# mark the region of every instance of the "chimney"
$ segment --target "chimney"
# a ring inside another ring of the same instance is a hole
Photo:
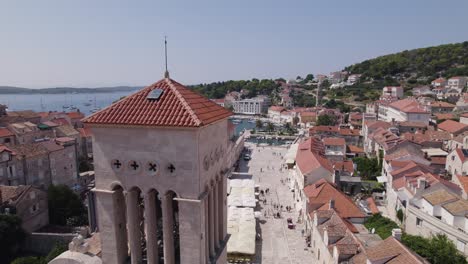
[[[402,234],[402,230],[400,229],[392,229],[392,235],[396,240],[401,241]]]
[[[329,209],[334,209],[335,205],[335,200],[334,199],[330,199],[329,204]]]
[[[417,181],[417,188],[420,189],[425,189],[426,187],[426,183],[427,183],[425,178],[418,178]]]

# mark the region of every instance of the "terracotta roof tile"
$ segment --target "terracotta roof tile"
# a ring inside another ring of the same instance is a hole
[[[468,193],[468,176],[457,175],[457,178],[460,184],[460,187],[466,192],[464,193]]]
[[[468,211],[468,203],[466,200],[460,199],[459,200],[452,202],[446,204],[442,206],[445,209],[450,213],[453,215],[465,215]]]
[[[341,146],[346,144],[345,140],[342,138],[323,138],[323,141],[324,145],[330,145],[337,146]]]
[[[76,129],[79,131],[81,137],[91,137],[92,135],[91,129],[87,127],[83,127],[85,128],[80,128]]]
[[[367,258],[373,263],[380,263],[380,262],[388,264],[410,264],[425,263],[424,259],[423,259],[418,255],[407,248],[401,243],[394,238],[395,237],[390,236],[381,243],[376,246],[366,249]]]
[[[379,211],[375,202],[373,198],[371,197],[370,197],[366,199],[368,205],[370,210],[371,210],[372,214],[376,214],[380,212]]]
[[[431,103],[431,107],[444,108],[453,108],[456,106],[447,102],[439,101],[435,101]]]
[[[66,113],[69,118],[74,119],[81,119],[85,117],[85,115],[83,113],[79,112],[69,112],[67,113]]]
[[[468,125],[464,124],[451,120],[446,120],[438,125],[438,129],[446,131],[450,133],[458,133],[463,131],[467,129],[468,127]]]
[[[133,94],[90,116],[86,117],[83,121],[89,124],[104,124],[125,125],[148,126],[181,127],[198,127],[206,125],[228,117],[233,114],[231,112],[212,101],[202,96],[171,79],[167,78],[159,81]],[[151,100],[147,99],[149,93],[156,89],[160,89],[163,91],[161,97],[157,100]]]
[[[1,185],[0,188],[0,202],[6,202],[10,201],[15,202],[21,195],[24,191],[28,190],[31,186],[27,185],[13,186],[5,186]]]
[[[455,115],[451,113],[437,113],[433,115],[435,116],[437,120],[443,120],[454,119],[455,117]]]
[[[313,171],[322,167],[326,169],[332,173],[333,169],[331,164],[329,160],[324,157],[324,148],[323,143],[318,139],[314,138],[310,138],[305,141],[300,143],[298,149],[296,156],[296,163],[299,168],[304,175],[313,172]]]
[[[304,188],[304,192],[308,199],[310,204],[315,204],[314,208],[309,209],[313,210],[317,209],[323,206],[327,206],[332,198],[335,202],[334,210],[338,213],[340,217],[345,218],[360,218],[365,217],[364,215],[358,207],[348,196],[336,189],[336,187],[324,179],[321,179],[315,183]]]
[[[0,128],[0,137],[7,137],[14,136],[14,135],[9,129],[5,128],[1,127],[3,128]]]
[[[407,98],[405,99],[396,101],[388,105],[402,112],[409,113],[429,113],[416,99],[412,98]]]
[[[359,146],[351,145],[347,145],[347,146],[349,150],[349,152],[354,153],[364,153],[364,152],[363,148],[357,147]]]
[[[428,201],[431,205],[439,205],[450,201],[454,201],[458,199],[456,196],[443,189],[424,195],[423,196],[424,199]]]

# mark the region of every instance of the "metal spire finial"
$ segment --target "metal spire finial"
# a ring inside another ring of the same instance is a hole
[[[165,72],[164,76],[165,78],[169,78],[169,75],[167,63],[167,36],[165,36]]]

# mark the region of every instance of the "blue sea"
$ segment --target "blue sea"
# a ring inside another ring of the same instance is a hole
[[[86,115],[89,115],[93,109],[101,109],[124,96],[129,95],[137,91],[126,91],[124,92],[90,93],[78,93],[74,94],[70,93],[62,94],[0,94],[0,104],[4,104],[8,106],[8,111],[29,110],[33,110],[38,112],[45,111],[74,111],[69,108],[63,108],[65,107],[74,106]]]

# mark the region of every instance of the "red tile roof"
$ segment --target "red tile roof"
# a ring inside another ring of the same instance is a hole
[[[340,135],[347,136],[360,136],[360,130],[356,129],[340,128],[339,133]]]
[[[0,128],[0,137],[5,137],[14,136],[14,135],[11,131],[6,128]]]
[[[352,200],[352,199],[343,193],[336,189],[334,185],[328,182],[324,178],[304,188],[304,193],[308,197],[310,212],[328,204],[330,200],[334,200],[334,209],[340,217],[347,218],[361,218],[365,217],[364,215],[358,207]]]
[[[466,192],[464,193],[468,193],[468,176],[457,175],[457,178],[460,184],[460,187]]]
[[[323,138],[323,141],[324,145],[341,146],[346,145],[346,143],[344,139],[342,138]]]
[[[435,101],[431,103],[431,107],[444,108],[453,108],[456,106],[447,102],[439,101]]]
[[[274,111],[281,112],[285,110],[285,108],[281,106],[271,106],[268,110]]]
[[[70,117],[72,119],[81,119],[85,117],[85,115],[83,113],[79,112],[70,112],[66,113],[68,117]]]
[[[57,119],[53,119],[53,123],[55,123],[61,125],[70,125],[69,121],[68,121],[64,118],[55,118]]]
[[[451,120],[446,120],[438,125],[438,129],[446,131],[450,133],[458,133],[463,131],[467,129],[468,127],[468,125],[464,124]]]
[[[455,151],[460,160],[460,161],[464,163],[467,159],[468,161],[468,156],[465,155],[463,149],[459,148],[455,149]]]
[[[87,127],[83,128],[80,128],[76,129],[80,132],[80,136],[83,137],[91,137],[92,135],[91,129]]]
[[[454,119],[455,117],[455,115],[451,113],[437,113],[433,115],[435,116],[437,120],[441,120]]]
[[[181,127],[201,127],[226,118],[233,113],[214,102],[185,87],[181,84],[169,78],[165,78],[133,94],[90,116],[86,117],[83,121],[89,124],[106,124],[125,125],[148,126]],[[148,100],[147,97],[152,90],[161,89],[163,92],[159,100]]]
[[[345,171],[351,174],[355,173],[354,172],[354,166],[353,161],[349,160],[344,160],[346,161],[332,161],[332,162],[334,169],[334,170],[341,171]]]
[[[364,153],[364,150],[361,148],[357,146],[351,145],[347,145],[348,148],[351,153]]]
[[[428,112],[423,106],[422,107],[418,101],[412,98],[406,98],[408,99],[399,100],[394,102],[389,105],[390,106],[402,112],[409,113],[428,113]]]
[[[400,242],[394,238],[395,237],[390,236],[381,243],[366,250],[367,257],[370,263],[376,263],[399,264],[422,264],[426,263],[425,260],[418,255],[407,248]]]
[[[373,198],[371,197],[370,197],[365,200],[367,201],[370,211],[371,209],[372,214],[378,214],[379,212],[379,211],[375,202]]]
[[[324,153],[324,148],[323,144],[319,139],[313,138],[309,138],[309,139],[299,144],[298,150],[296,156],[296,163],[300,170],[304,175],[322,167],[326,169],[331,173],[333,172],[333,168],[329,160],[325,158]]]
[[[6,146],[1,144],[0,145],[0,153],[2,153],[4,151],[10,152],[12,155],[16,155],[16,153],[14,152]]]

